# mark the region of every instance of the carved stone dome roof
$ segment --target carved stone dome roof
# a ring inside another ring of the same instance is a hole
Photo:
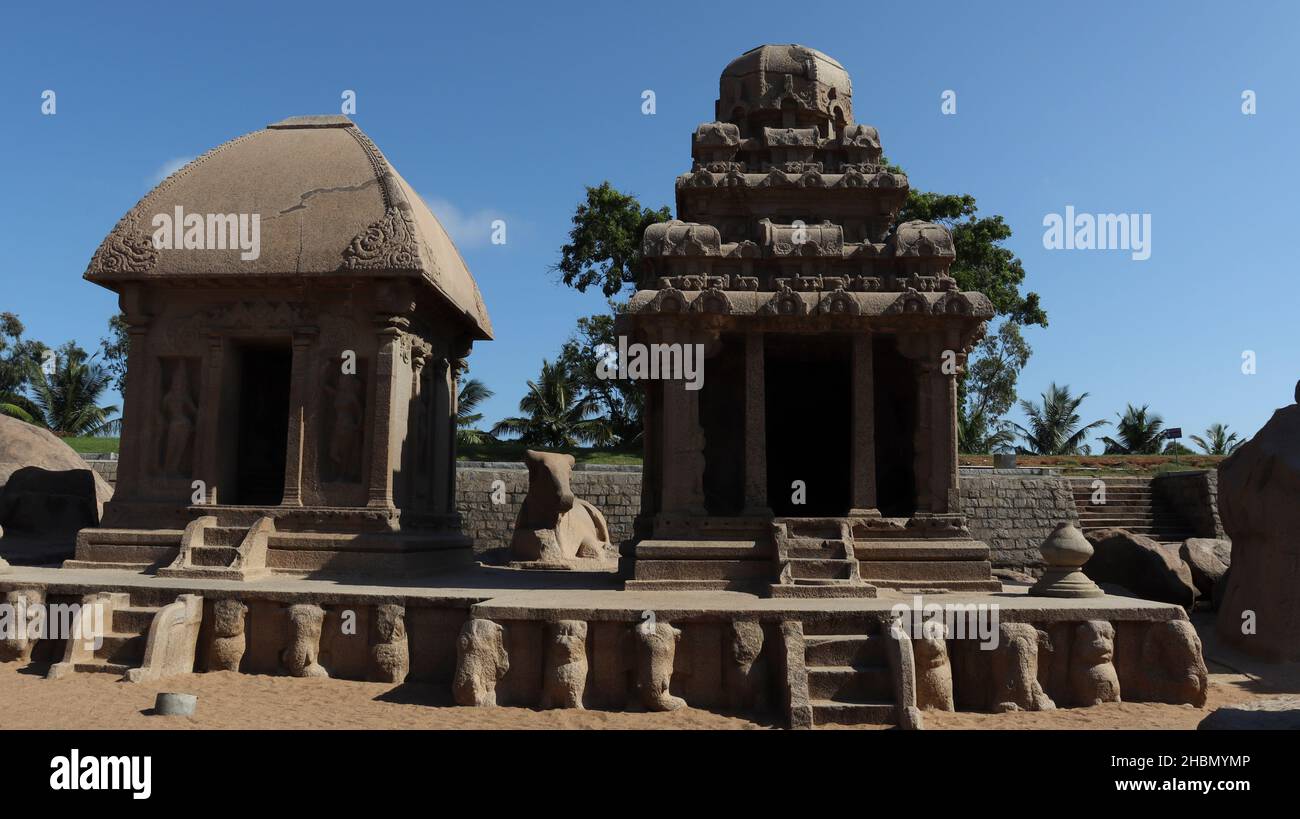
[[[459,252],[433,213],[366,135],[346,116],[325,115],[290,118],[224,143],[181,168],[153,189],[121,219],[91,260],[84,278],[119,291],[123,282],[194,279],[209,284],[246,279],[303,278],[327,276],[416,278],[434,290],[464,317],[476,337],[491,338],[492,329],[481,295]],[[214,238],[236,233],[218,218],[258,216],[260,247],[255,259],[237,245]],[[197,247],[153,238],[169,224],[180,238],[187,218],[204,219],[205,232]]]
[[[730,121],[729,115],[736,106],[751,112],[756,109],[779,109],[785,100],[791,99],[801,108],[834,118],[837,107],[843,120],[852,122],[851,105],[852,88],[849,74],[839,62],[822,52],[797,44],[768,44],[751,49],[730,62],[721,73],[718,118]]]

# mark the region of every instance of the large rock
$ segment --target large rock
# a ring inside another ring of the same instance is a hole
[[[1087,538],[1094,548],[1094,554],[1083,567],[1083,572],[1095,582],[1116,584],[1145,599],[1176,604],[1190,610],[1197,595],[1191,572],[1180,556],[1177,548],[1164,545],[1144,536],[1121,529],[1103,529],[1087,533]]]
[[[1197,538],[1189,538],[1179,548],[1180,556],[1190,569],[1193,582],[1200,596],[1205,600],[1211,600],[1216,586],[1227,572],[1228,566],[1218,555],[1223,554],[1230,554],[1230,543],[1219,539]]]
[[[1218,636],[1227,643],[1257,657],[1277,661],[1300,660],[1300,570],[1300,442],[1300,405],[1294,404],[1278,409],[1262,429],[1219,465],[1219,508],[1223,525],[1232,542],[1232,565],[1217,622]]]
[[[48,431],[7,416],[0,415],[0,494],[9,482],[12,475],[22,469],[34,467],[50,473],[59,473],[74,470],[90,473],[89,485],[93,487],[93,502],[96,522],[102,513],[103,504],[112,498],[112,489],[82,458],[65,443]],[[64,486],[62,477],[50,478],[54,486]],[[27,492],[32,488],[29,482]]]
[[[1279,698],[1254,700],[1218,708],[1198,723],[1198,730],[1300,730],[1300,697],[1291,696]]]

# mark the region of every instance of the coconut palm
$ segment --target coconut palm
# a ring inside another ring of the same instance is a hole
[[[1019,401],[1019,406],[1027,417],[1027,427],[1012,423],[1013,428],[1024,440],[1025,446],[1018,448],[1022,454],[1061,455],[1089,454],[1090,448],[1083,443],[1088,433],[1109,423],[1101,419],[1082,426],[1077,410],[1089,393],[1085,392],[1077,396],[1071,396],[1068,385],[1059,387],[1053,382],[1042,395],[1042,404],[1037,405],[1023,399]]]
[[[525,416],[503,419],[492,428],[492,435],[518,435],[524,443],[553,448],[571,448],[582,444],[603,445],[612,443],[615,438],[607,419],[599,416],[600,409],[598,399],[592,395],[578,396],[579,391],[571,375],[560,362],[543,361],[540,377],[535,381],[528,381],[528,391],[518,405]]]
[[[32,422],[45,427],[60,437],[110,435],[116,434],[120,428],[121,418],[110,418],[120,410],[116,405],[98,405],[100,398],[112,382],[113,375],[96,360],[99,355],[88,357],[84,350],[70,342],[60,348],[52,369],[48,374],[43,368],[33,367],[30,377],[31,399],[38,413]]]
[[[1106,445],[1106,454],[1159,454],[1164,440],[1163,418],[1158,414],[1150,411],[1147,404],[1139,408],[1129,404],[1116,425],[1116,437],[1106,437],[1102,439]]]
[[[1206,429],[1204,438],[1197,435],[1190,436],[1191,440],[1207,454],[1212,455],[1226,455],[1230,454],[1240,447],[1244,442],[1236,432],[1229,433],[1228,426],[1220,423],[1215,423]]]
[[[483,444],[489,438],[489,434],[474,427],[483,419],[483,414],[475,411],[481,403],[493,396],[494,392],[477,379],[469,379],[462,383],[458,393],[456,422],[457,432],[457,443],[465,445]]]
[[[983,454],[1005,451],[1011,448],[1016,434],[1010,422],[1000,418],[990,423],[982,410],[977,409],[968,413],[960,414],[958,420],[958,435],[959,449],[962,453]]]

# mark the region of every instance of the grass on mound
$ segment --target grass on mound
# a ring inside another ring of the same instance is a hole
[[[79,454],[98,454],[117,453],[119,449],[120,438],[115,437],[69,437],[61,439]]]
[[[1100,473],[1119,475],[1149,476],[1169,472],[1197,470],[1214,470],[1226,456],[1215,456],[1200,454],[1183,454],[1176,457],[1172,455],[1124,455],[1056,456],[1017,455],[1017,467],[1048,467],[1056,469],[1065,475],[1094,475]],[[962,466],[993,466],[993,456],[964,454],[959,458]]]
[[[473,445],[457,445],[457,452],[459,460],[484,461],[522,462],[525,451],[529,446],[517,441],[499,441]],[[563,451],[573,455],[579,464],[642,465],[642,456],[640,452],[634,452],[589,448],[572,448],[558,451]]]

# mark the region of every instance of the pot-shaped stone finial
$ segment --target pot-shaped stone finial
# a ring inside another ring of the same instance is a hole
[[[1039,547],[1046,565],[1043,576],[1029,591],[1029,595],[1051,597],[1074,598],[1103,596],[1104,592],[1079,569],[1093,556],[1093,547],[1078,528],[1069,523],[1060,523]]]

